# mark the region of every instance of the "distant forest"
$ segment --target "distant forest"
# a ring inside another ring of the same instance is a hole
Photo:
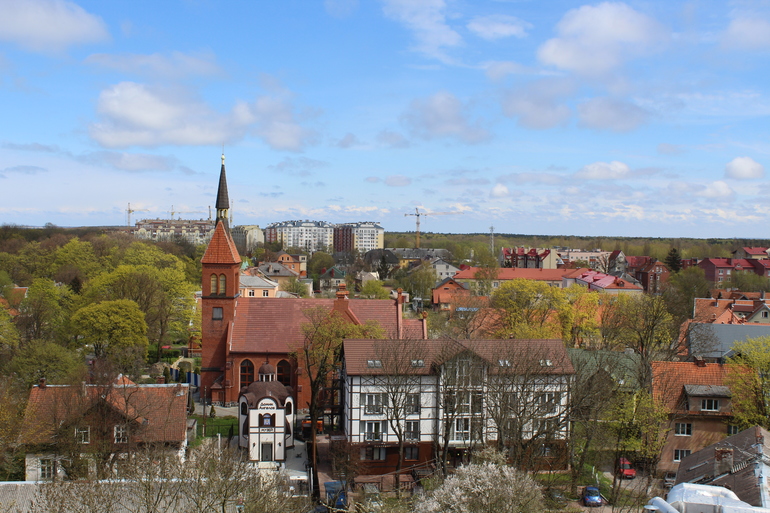
[[[733,251],[742,247],[770,247],[770,239],[718,239],[619,237],[529,235],[502,233],[494,233],[494,249],[518,246],[544,248],[564,247],[574,249],[611,251],[619,249],[629,256],[649,256],[663,260],[671,248],[675,247],[683,258],[731,257]],[[490,233],[451,234],[425,232],[420,234],[420,248],[443,248],[451,251],[456,259],[473,259],[470,250],[476,255],[480,253],[488,253],[491,241]],[[415,247],[415,232],[385,232],[385,247]]]

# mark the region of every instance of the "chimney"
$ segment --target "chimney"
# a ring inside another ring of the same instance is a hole
[[[701,356],[697,356],[694,358],[694,362],[697,367],[706,367],[706,363],[704,358]]]
[[[402,288],[398,288],[396,296],[396,309],[397,335],[399,339],[403,339],[403,307],[405,299],[404,297]]]
[[[165,377],[161,375],[162,376],[156,376],[155,380],[156,382],[156,384],[165,384]]]
[[[39,379],[39,385],[38,385],[40,389],[45,389],[46,387],[46,378],[44,377]]]
[[[716,447],[714,455],[714,476],[717,476],[728,473],[733,469],[733,449],[725,447]]]

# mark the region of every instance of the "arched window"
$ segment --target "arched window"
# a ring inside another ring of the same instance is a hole
[[[226,293],[226,275],[224,274],[220,274],[219,279],[219,287],[218,291],[219,295],[225,295]]]
[[[210,295],[216,295],[217,293],[217,275],[213,273],[210,277]]]
[[[285,414],[287,415],[291,415],[293,412],[293,403],[290,401],[286,403],[285,408]]]
[[[277,380],[281,383],[286,386],[291,386],[291,365],[285,360],[281,360],[277,365],[276,373],[277,375]]]
[[[254,380],[254,367],[253,363],[249,360],[244,360],[240,365],[240,382],[242,387],[250,385]]]
[[[244,416],[248,414],[248,406],[246,402],[244,401],[245,402],[241,402],[241,409],[240,414]]]

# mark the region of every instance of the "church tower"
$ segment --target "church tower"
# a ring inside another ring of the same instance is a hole
[[[229,230],[228,220],[229,208],[229,197],[227,187],[224,154],[222,160],[216,204],[217,217],[214,233],[202,259],[202,320],[201,325],[202,349],[201,386],[205,387],[207,396],[215,403],[226,403],[234,385],[232,379],[232,362],[228,353],[227,340],[233,324],[237,299],[239,295],[239,283],[241,260]]]

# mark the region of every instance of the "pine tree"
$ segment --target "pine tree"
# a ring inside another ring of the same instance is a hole
[[[672,247],[666,257],[664,262],[668,268],[672,273],[676,273],[681,270],[682,266],[680,252],[674,247]]]

